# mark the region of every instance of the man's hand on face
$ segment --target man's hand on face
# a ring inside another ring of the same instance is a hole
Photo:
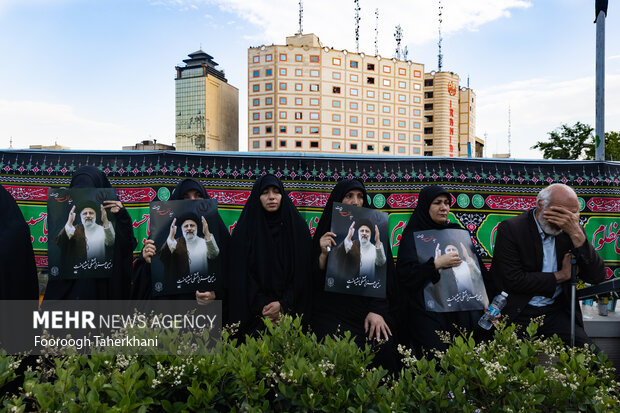
[[[563,206],[550,206],[544,209],[542,213],[545,220],[552,224],[556,225],[558,227],[570,237],[575,247],[579,247],[582,246],[586,239],[579,224],[579,213],[572,212]]]

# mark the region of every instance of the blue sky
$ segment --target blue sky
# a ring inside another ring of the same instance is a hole
[[[199,47],[211,54],[225,72],[230,83],[240,89],[240,148],[247,149],[247,49],[251,46],[282,43],[298,30],[298,0],[0,0],[0,147],[7,148],[11,137],[15,148],[57,143],[76,149],[120,150],[122,146],[153,138],[164,143],[174,142],[174,67]],[[443,34],[444,69],[460,74],[462,87],[468,78],[477,95],[477,136],[488,136],[486,155],[507,151],[508,109],[510,104],[512,124],[512,155],[518,158],[541,158],[540,153],[529,148],[560,124],[580,121],[594,125],[594,93],[595,45],[594,0],[444,0]],[[393,34],[396,23],[403,27],[403,44],[409,47],[409,59],[425,64],[426,71],[437,68],[437,2],[433,0],[387,0],[380,2],[361,0],[360,51],[374,53],[375,7],[379,8],[379,55],[392,58],[395,47]],[[316,0],[304,2],[303,33],[315,32],[326,46],[355,51],[353,0]],[[606,130],[620,130],[620,7],[610,0],[606,34]]]

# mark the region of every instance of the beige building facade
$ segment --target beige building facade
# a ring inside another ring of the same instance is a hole
[[[378,56],[372,56],[324,47],[315,34],[300,34],[286,38],[286,45],[262,46],[248,49],[248,151],[269,151],[423,156],[427,151],[436,156],[458,156],[468,150],[459,150],[461,121],[459,100],[461,96],[457,75],[443,76],[445,72],[438,73],[437,85],[430,88],[424,85],[429,75],[425,73],[423,64]],[[473,141],[469,136],[469,129],[475,134],[475,105],[471,116],[464,119],[463,126],[468,128],[467,139]],[[425,118],[430,117],[433,131],[429,136],[425,136]],[[424,96],[437,87],[437,96],[429,99]],[[429,103],[437,107],[439,111],[423,109]],[[447,89],[456,86],[454,94]],[[450,144],[451,128],[454,138]],[[425,144],[431,143],[432,149]]]
[[[186,65],[182,67],[176,66],[175,90],[176,150],[183,151],[238,151],[238,89],[228,83],[223,72],[216,68],[217,64],[205,51],[200,50],[189,55],[189,59],[183,61]]]

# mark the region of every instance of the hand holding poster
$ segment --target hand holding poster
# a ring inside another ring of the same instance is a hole
[[[217,204],[215,200],[209,199],[202,200],[185,200],[158,202],[151,202],[150,221],[151,235],[157,249],[157,253],[151,260],[152,270],[153,296],[176,294],[197,291],[214,291],[218,280],[222,240],[221,228],[217,223]]]
[[[335,202],[332,216],[331,231],[337,235],[335,240],[336,246],[330,252],[328,257],[325,284],[325,291],[381,298],[386,298],[386,261],[387,254],[391,254],[387,237],[387,226],[388,218],[387,213],[370,209]]]
[[[72,189],[61,188],[48,190],[48,225],[49,229],[48,248],[50,275],[50,279],[105,278],[110,278],[112,270],[115,240],[114,217],[112,209],[118,209],[120,204],[114,189],[106,188]]]
[[[440,274],[440,279],[436,284],[430,283],[424,288],[424,297],[427,311],[446,312],[477,310],[483,310],[488,304],[488,299],[476,254],[468,232],[460,229],[435,230],[419,231],[414,233],[416,248],[420,262],[426,262],[433,256],[436,263],[441,263]]]

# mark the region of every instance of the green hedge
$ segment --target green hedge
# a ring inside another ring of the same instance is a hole
[[[531,324],[524,339],[518,338],[514,326],[499,324],[493,341],[476,344],[470,336],[445,337],[451,342],[450,348],[431,359],[415,359],[408,349],[400,348],[404,366],[399,377],[393,377],[381,368],[370,368],[372,356],[370,348],[359,349],[348,334],[341,338],[318,341],[314,335],[304,333],[300,320],[286,317],[276,326],[268,326],[263,336],[240,344],[225,331],[219,351],[205,357],[99,355],[87,357],[71,356],[48,358],[38,357],[34,368],[28,367],[23,375],[15,375],[22,359],[0,355],[0,385],[17,384],[21,387],[16,394],[1,393],[0,407],[9,411],[59,411],[76,412],[139,411],[231,411],[436,412],[452,411],[459,412],[494,411],[517,412],[578,411],[607,412],[620,410],[619,385],[614,379],[614,371],[604,354],[595,355],[587,348],[568,349],[557,339],[541,340],[535,336],[537,325]]]

